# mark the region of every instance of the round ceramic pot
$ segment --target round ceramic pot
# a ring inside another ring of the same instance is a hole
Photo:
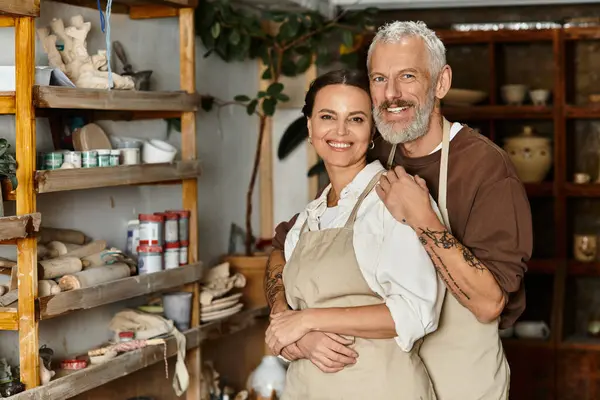
[[[504,149],[508,154],[516,169],[518,175],[522,182],[527,183],[538,183],[544,180],[552,165],[552,149],[550,139],[534,135],[531,126],[524,126],[522,134],[505,139]]]

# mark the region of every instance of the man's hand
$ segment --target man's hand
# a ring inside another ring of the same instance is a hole
[[[304,357],[308,359],[323,372],[328,373],[338,372],[348,365],[355,364],[358,354],[347,346],[353,343],[353,341],[340,336],[336,334],[320,332],[310,332],[304,336],[299,340],[295,344]]]
[[[403,167],[398,166],[382,175],[376,188],[376,192],[384,203],[387,209],[398,222],[404,223],[414,228],[421,225],[425,221],[438,220],[434,210],[432,208],[428,189],[424,180],[418,176],[412,177],[405,171]]]
[[[297,341],[310,331],[310,329],[305,322],[305,311],[293,311],[289,310],[281,313],[271,315],[271,321],[269,327],[267,328],[265,340],[269,348],[274,354],[279,355],[283,348]]]
[[[301,359],[306,358],[300,349],[298,348],[297,343],[292,343],[282,349],[281,354],[286,360],[291,361],[295,361]]]

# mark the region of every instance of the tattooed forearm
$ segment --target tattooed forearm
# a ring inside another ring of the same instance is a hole
[[[430,229],[421,229],[420,241],[424,246],[427,242],[431,242],[435,247],[446,249],[455,248],[459,249],[466,263],[470,266],[480,271],[485,271],[487,269],[484,264],[475,257],[470,250],[460,243],[451,233],[446,230],[438,231],[434,231]]]
[[[453,294],[458,300],[460,295],[465,297],[468,301],[470,298],[460,287],[457,283],[439,255],[431,249],[425,248],[428,254],[431,259],[434,266],[447,287]]]
[[[273,258],[274,250],[269,257],[266,270],[264,283],[265,287],[266,298],[270,308],[272,309],[279,298],[280,299],[284,294],[284,288],[282,275],[284,266],[284,264],[276,262]]]

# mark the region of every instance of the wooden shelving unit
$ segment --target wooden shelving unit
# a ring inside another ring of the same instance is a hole
[[[113,12],[129,13],[132,18],[177,17],[179,22],[180,66],[180,90],[170,92],[109,91],[41,86],[34,86],[35,17],[39,16],[39,0],[0,0],[0,27],[15,27],[16,92],[0,92],[0,114],[16,114],[16,146],[18,187],[8,198],[16,201],[16,219],[5,223],[20,229],[20,234],[5,238],[4,221],[0,217],[0,242],[17,244],[18,300],[16,308],[0,308],[0,329],[18,331],[19,343],[20,379],[28,389],[14,398],[21,399],[62,399],[71,397],[161,360],[163,356],[163,349],[149,348],[120,356],[106,364],[91,367],[39,387],[39,321],[143,295],[179,287],[193,293],[191,327],[188,333],[186,364],[190,377],[190,384],[186,394],[187,399],[200,399],[200,342],[212,330],[221,326],[221,322],[200,327],[199,282],[204,268],[198,261],[197,179],[201,172],[196,149],[196,113],[200,99],[196,92],[194,10],[198,0],[114,0]],[[115,186],[159,183],[180,181],[182,189],[182,209],[190,210],[188,258],[189,265],[152,274],[136,276],[93,287],[38,298],[37,241],[31,234],[33,224],[22,222],[36,216],[38,220],[35,231],[39,229],[39,214],[35,214],[37,194],[61,191]],[[70,170],[36,171],[36,143],[35,116],[69,115],[74,113],[82,115],[114,116],[118,119],[181,117],[182,160],[173,163]],[[97,8],[97,1],[67,0],[60,2]],[[174,343],[169,339],[167,354],[174,355]],[[250,313],[247,318],[259,315]]]

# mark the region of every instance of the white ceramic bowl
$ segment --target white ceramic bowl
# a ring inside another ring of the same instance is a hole
[[[451,88],[447,93],[442,100],[443,104],[449,106],[467,106],[476,104],[484,100],[487,96],[487,92],[472,90]]]
[[[177,150],[175,147],[164,141],[155,139],[149,141],[144,143],[142,151],[142,158],[144,163],[165,163],[172,162],[176,156]]]
[[[550,95],[550,91],[545,89],[536,89],[538,90],[533,90],[529,91],[529,95],[531,99],[533,104],[539,106],[546,106]]]
[[[502,97],[505,103],[511,105],[522,105],[523,102],[527,93],[527,86],[519,84],[512,84],[508,85],[501,86],[501,91]]]

